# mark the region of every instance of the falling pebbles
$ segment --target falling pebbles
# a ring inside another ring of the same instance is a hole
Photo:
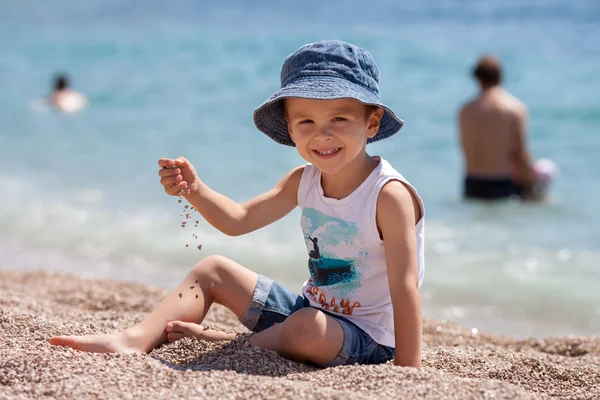
[[[194,207],[186,204],[183,209],[179,216],[185,216],[185,219],[181,223],[181,228],[185,228],[189,219],[192,219],[192,212],[196,210]],[[183,198],[183,189],[179,194],[178,203],[182,204]],[[168,166],[162,167],[166,169],[171,169],[178,168],[176,164]],[[197,228],[199,224],[199,220],[195,220],[194,227]],[[192,232],[192,237],[197,240],[198,238],[196,234]],[[169,188],[176,185],[175,183],[170,184],[165,187]],[[198,250],[203,249],[201,244],[197,246]],[[189,247],[189,244],[185,244],[186,248]]]

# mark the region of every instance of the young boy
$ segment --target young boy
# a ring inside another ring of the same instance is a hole
[[[161,183],[169,196],[183,194],[211,225],[228,235],[241,235],[261,228],[281,218],[298,206],[303,210],[301,223],[309,255],[308,265],[311,277],[303,284],[302,297],[224,257],[209,256],[195,266],[175,291],[139,324],[117,334],[52,337],[49,343],[92,352],[146,352],[163,343],[190,336],[206,340],[230,339],[236,335],[204,329],[200,325],[213,302],[226,306],[252,331],[251,344],[275,351],[287,358],[323,367],[350,364],[382,363],[394,358],[395,365],[421,367],[421,312],[419,288],[423,275],[424,224],[422,203],[415,189],[382,158],[366,154],[366,144],[393,136],[404,124],[381,101],[378,94],[378,69],[369,53],[353,45],[338,41],[323,41],[306,45],[287,57],[282,68],[280,89],[254,112],[254,120],[258,129],[279,143],[295,147],[308,164],[293,169],[271,190],[243,204],[239,204],[210,188],[198,177],[192,164],[184,158],[159,160]]]

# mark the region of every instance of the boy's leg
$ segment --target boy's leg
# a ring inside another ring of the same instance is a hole
[[[164,299],[162,303],[138,324],[119,333],[114,334],[79,336],[65,336],[53,337],[49,340],[51,344],[71,347],[78,350],[93,352],[147,352],[158,345],[167,341],[165,329],[169,321],[191,322],[200,324],[214,301],[228,307],[239,319],[245,314],[250,305],[258,277],[255,273],[227,258],[218,256],[211,256],[204,259],[191,270],[179,286]]]
[[[250,337],[250,344],[266,349],[273,350],[283,356],[299,362],[310,362],[320,365],[334,364],[339,365],[346,360],[344,346],[349,347],[346,352],[350,352],[350,343],[345,343],[353,337],[352,333],[346,334],[347,329],[335,318],[317,309],[310,307],[304,302],[302,297],[286,289],[264,276],[259,276],[254,290],[253,298],[250,306],[240,321],[249,329],[256,333]],[[200,326],[192,323],[173,322],[168,325],[176,325],[176,331],[169,334],[169,340],[175,340],[185,336],[192,336],[207,340],[231,339],[227,333],[215,331],[203,331]]]
[[[374,339],[353,323],[342,317],[335,317],[315,308],[307,307],[299,310],[290,315],[285,321],[252,336],[249,342],[260,347],[274,350],[283,356],[299,362],[307,362],[323,368],[342,365],[363,364],[381,364],[393,359],[396,351],[390,347],[378,344]]]
[[[262,348],[276,351],[280,355],[298,362],[310,362],[320,365],[325,365],[333,361],[340,353],[344,344],[344,330],[341,324],[336,319],[317,309],[311,307],[307,307],[299,310],[290,315],[285,321],[253,335],[250,339],[251,344]]]

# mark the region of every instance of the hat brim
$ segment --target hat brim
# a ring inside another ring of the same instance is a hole
[[[381,120],[379,129],[375,136],[368,139],[366,143],[372,143],[392,136],[402,128],[404,122],[395,115],[392,110],[383,104],[378,95],[360,86],[339,78],[322,76],[307,76],[299,79],[281,88],[254,111],[253,117],[256,127],[262,132],[278,143],[290,146],[295,146],[289,134],[284,112],[283,98],[298,98],[328,100],[347,98],[351,98],[368,105],[378,106],[384,110],[384,114]]]

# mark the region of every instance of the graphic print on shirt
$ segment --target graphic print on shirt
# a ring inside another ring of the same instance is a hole
[[[312,284],[317,287],[324,286],[337,285],[336,290],[344,291],[348,296],[360,285],[360,272],[357,268],[356,262],[359,257],[359,253],[363,247],[360,233],[355,223],[344,221],[324,214],[314,209],[306,207],[303,211],[301,219],[301,224],[309,255],[308,265],[312,280]]]

